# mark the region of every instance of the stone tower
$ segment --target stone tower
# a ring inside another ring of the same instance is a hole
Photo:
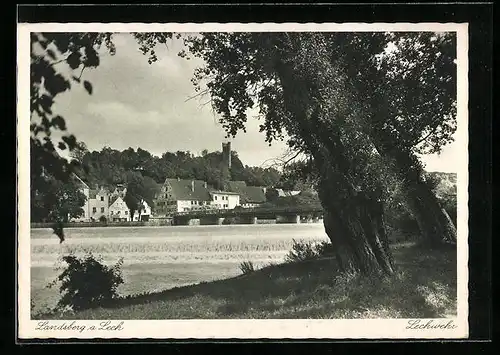
[[[230,169],[231,167],[231,143],[229,142],[225,143],[222,143],[222,156],[224,164]]]

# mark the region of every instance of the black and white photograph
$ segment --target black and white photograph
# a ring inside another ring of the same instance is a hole
[[[20,338],[467,338],[468,133],[467,92],[467,24],[82,24],[18,24],[18,172],[19,224],[18,314]]]

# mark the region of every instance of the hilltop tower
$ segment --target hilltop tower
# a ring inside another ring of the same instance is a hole
[[[228,168],[229,170],[231,167],[231,143],[229,142],[224,143],[223,141],[222,146],[222,158],[224,163]]]

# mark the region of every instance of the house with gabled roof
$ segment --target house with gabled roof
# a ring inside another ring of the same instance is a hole
[[[92,221],[99,221],[103,219],[103,218],[108,219],[109,203],[109,194],[108,190],[102,187],[95,189],[90,189],[89,194],[88,204],[89,212],[89,219]]]
[[[266,202],[266,187],[251,186],[247,186],[245,181],[228,181],[229,190],[240,195],[240,206],[244,208],[253,208],[257,207]]]
[[[108,219],[109,193],[105,188],[99,187],[96,189],[91,188],[77,175],[73,172],[72,176],[80,191],[85,195],[86,199],[85,204],[81,207],[84,211],[83,215],[78,218],[72,219],[72,221],[79,222],[98,221],[104,218]]]
[[[128,207],[124,201],[121,196],[115,196],[110,200],[109,211],[109,220],[113,222],[130,221],[130,212]]]
[[[208,185],[205,181],[199,180],[178,179],[167,178],[164,183],[159,187],[158,192],[155,197],[154,206],[154,214],[157,216],[162,216],[177,212],[186,212],[198,210],[215,209],[232,209],[239,205],[240,201],[240,197],[238,193],[217,190]]]
[[[196,209],[200,209],[210,206],[212,200],[206,182],[199,180],[191,180],[167,178],[163,184],[159,188],[159,190],[155,197],[154,208],[154,215],[168,215],[175,212],[184,212]]]

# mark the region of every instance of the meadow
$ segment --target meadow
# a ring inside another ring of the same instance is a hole
[[[457,316],[456,250],[424,250],[411,243],[392,245],[397,271],[391,278],[355,276],[342,274],[335,271],[335,264],[331,259],[315,260],[299,263],[286,263],[265,266],[251,273],[190,285],[161,290],[118,300],[112,307],[90,309],[74,313],[55,313],[34,315],[35,319],[228,319],[341,319],[394,318],[447,318]]]
[[[285,256],[292,247],[294,240],[321,241],[326,240],[322,224],[304,224],[302,225],[265,225],[215,226],[112,228],[67,228],[67,240],[61,244],[49,230],[33,229],[31,237],[31,297],[34,312],[38,312],[54,306],[59,296],[57,288],[49,289],[45,287],[56,277],[64,265],[59,257],[71,252],[79,256],[89,252],[101,257],[106,264],[114,263],[123,256],[123,268],[124,284],[119,287],[119,293],[124,296],[157,291],[236,276],[241,273],[239,266],[242,261],[252,261],[257,268],[283,262]]]

